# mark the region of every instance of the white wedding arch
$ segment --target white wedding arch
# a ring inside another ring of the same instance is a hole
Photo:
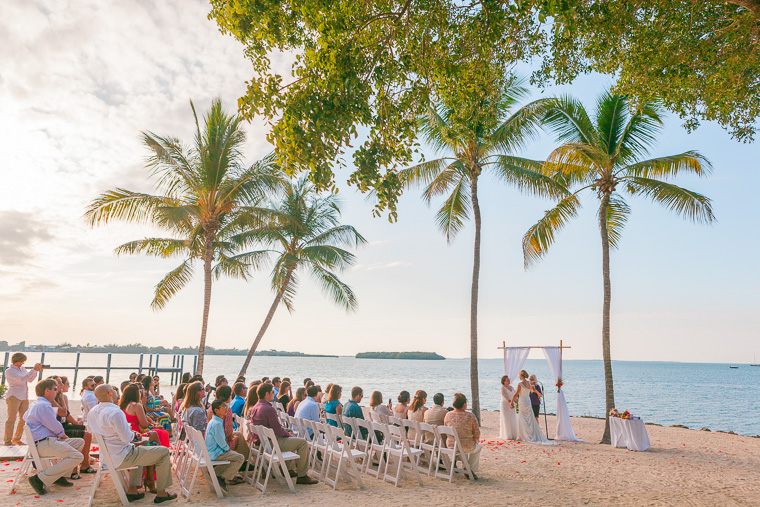
[[[550,370],[556,384],[563,378],[562,369],[562,350],[571,347],[563,346],[560,339],[560,346],[539,346],[517,347],[507,347],[505,341],[499,349],[503,349],[504,357],[504,373],[511,379],[516,379],[523,367],[531,349],[537,348],[542,349],[549,365]],[[557,400],[556,431],[555,440],[572,441],[581,442],[575,435],[572,426],[562,385],[558,386]]]

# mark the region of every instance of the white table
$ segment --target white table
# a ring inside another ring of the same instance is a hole
[[[643,420],[637,419],[624,419],[617,417],[610,417],[611,442],[614,447],[622,448],[624,447],[630,450],[637,451],[644,451],[650,447],[650,443]]]

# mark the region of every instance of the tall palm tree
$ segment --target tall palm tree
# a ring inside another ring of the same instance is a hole
[[[514,155],[533,137],[544,114],[545,100],[539,100],[517,110],[517,104],[527,96],[527,91],[518,80],[512,79],[495,94],[472,98],[472,103],[464,105],[461,109],[443,104],[430,108],[427,115],[420,119],[420,130],[425,140],[439,152],[447,152],[451,155],[421,163],[400,172],[401,180],[405,187],[424,186],[422,198],[429,205],[434,197],[447,195],[436,216],[437,225],[450,244],[472,215],[475,227],[470,313],[470,368],[472,400],[472,410],[480,422],[478,370],[478,332],[477,328],[481,238],[481,211],[478,193],[479,179],[484,172],[489,172],[498,179],[523,191],[559,199],[566,190],[554,180],[540,173],[541,163]],[[480,118],[474,121],[462,120],[462,110],[479,112],[470,116]]]
[[[263,257],[272,253],[277,255],[272,274],[272,288],[275,292],[275,298],[241,368],[240,375],[244,376],[252,358],[278,307],[282,302],[291,313],[294,309],[293,302],[299,284],[298,273],[302,270],[307,271],[332,301],[350,311],[356,308],[357,300],[351,288],[340,280],[334,271],[340,271],[354,264],[355,256],[342,247],[357,247],[367,241],[352,226],[339,224],[340,212],[336,195],[321,196],[315,192],[314,188],[305,178],[293,183],[286,184],[282,200],[255,212],[263,224],[235,236],[233,240],[240,245],[262,244],[270,248],[262,250],[247,252],[231,258],[237,262],[257,261]]]
[[[187,146],[178,138],[143,132],[143,143],[151,153],[147,165],[156,181],[156,194],[147,194],[119,188],[105,192],[94,199],[84,215],[92,227],[116,220],[153,225],[173,236],[169,238],[147,238],[126,243],[116,248],[117,255],[142,253],[163,258],[179,257],[184,260],[156,285],[151,308],[158,311],[192,279],[195,261],[202,261],[204,276],[204,300],[196,373],[202,375],[211,298],[212,278],[224,275],[245,278],[249,273],[250,262],[244,263],[234,258],[238,246],[228,240],[239,232],[242,220],[252,217],[250,208],[263,200],[267,193],[277,190],[282,181],[279,171],[273,164],[270,156],[246,168],[241,150],[246,138],[239,115],[229,115],[223,111],[221,101],[216,99],[203,119],[202,130],[192,100],[191,107],[195,121],[196,131],[193,146]]]
[[[523,244],[526,267],[541,258],[552,244],[556,234],[578,211],[581,205],[578,195],[587,190],[594,193],[599,201],[598,217],[602,247],[603,301],[602,343],[606,398],[606,423],[602,443],[610,443],[609,411],[615,406],[610,349],[610,314],[611,292],[609,257],[611,247],[618,248],[622,229],[631,210],[620,193],[643,196],[694,222],[711,223],[714,219],[711,202],[707,197],[664,181],[683,173],[705,176],[711,171],[711,162],[694,150],[675,155],[647,159],[648,153],[663,128],[663,108],[656,102],[642,104],[633,112],[628,98],[606,91],[599,98],[592,118],[581,103],[569,97],[555,99],[545,119],[546,127],[555,133],[561,145],[550,154],[541,171],[576,189],[565,197],[525,234]]]

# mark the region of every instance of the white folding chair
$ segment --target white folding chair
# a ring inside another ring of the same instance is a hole
[[[376,422],[368,422],[370,432],[368,436],[369,441],[367,461],[364,472],[377,478],[382,480],[382,475],[384,471],[386,455],[391,438],[390,433],[385,424]],[[373,468],[374,459],[377,459],[377,469]]]
[[[13,483],[9,494],[14,494],[18,484],[26,475],[32,467],[32,462],[36,467],[38,472],[44,471],[51,466],[58,460],[54,458],[40,458],[30,429],[28,425],[24,425],[24,436],[27,442],[27,451],[13,481]]]
[[[421,487],[423,483],[419,474],[418,465],[419,458],[423,451],[417,449],[411,448],[402,427],[393,425],[386,426],[391,435],[390,442],[388,448],[388,462],[385,468],[383,480],[393,482],[396,488],[406,469],[411,471],[413,475],[417,480]]]
[[[180,486],[181,492],[189,501],[198,471],[202,470],[206,477],[206,480],[210,490],[215,493],[219,499],[223,499],[224,495],[214,471],[214,466],[218,465],[229,464],[229,461],[223,460],[211,460],[204,438],[201,432],[188,425],[186,429],[192,441],[191,455],[190,455],[192,474],[188,470],[189,486],[186,479]]]
[[[340,415],[336,414],[326,413],[325,416],[326,421],[324,422],[330,421],[334,422],[336,426],[334,427],[338,427],[342,428],[342,421]]]
[[[420,439],[419,438],[419,427],[417,422],[407,419],[402,419],[401,422],[401,426],[405,431],[406,438],[409,440],[410,446],[413,448],[418,448]]]
[[[387,416],[387,418],[388,424],[397,426],[401,426],[401,419],[397,417],[393,416]]]
[[[428,463],[427,471],[423,466],[418,466],[419,470],[425,473],[429,476],[433,476],[433,467],[436,461],[437,455],[437,447],[440,443],[440,440],[436,431],[432,425],[425,423],[418,423],[419,431],[419,439],[418,448],[423,451],[423,453],[420,458],[420,462],[424,461],[424,462]],[[430,438],[433,442],[427,442]]]
[[[440,443],[438,447],[438,458],[436,461],[436,469],[434,477],[438,477],[447,478],[451,483],[455,474],[464,474],[472,480],[473,477],[467,457],[462,448],[461,443],[455,429],[447,426],[435,426]],[[451,449],[440,441],[445,434],[447,443],[453,440],[455,446]],[[443,473],[438,470],[442,461],[448,473]],[[456,465],[458,458],[462,463],[462,468],[458,468]]]
[[[127,498],[128,482],[126,475],[128,470],[136,469],[136,466],[121,469],[117,469],[114,465],[110,453],[107,448],[102,435],[96,434],[92,434],[99,448],[100,467],[98,467],[89,498],[88,507],[92,506],[95,494],[102,479],[105,474],[110,474],[119,497],[123,506],[128,506],[130,503]]]
[[[309,468],[318,474],[321,481],[322,460],[324,460],[327,447],[327,441],[324,432],[321,428],[324,423],[303,419],[301,420],[302,424],[306,427],[311,430],[310,450],[309,461]]]
[[[327,455],[324,460],[323,465],[323,483],[333,486],[335,491],[340,476],[346,479],[354,478],[361,489],[365,489],[364,488],[360,475],[359,467],[357,467],[356,460],[361,459],[366,455],[364,452],[353,449],[348,444],[348,438],[342,429],[326,425],[325,427],[328,439],[328,444]],[[331,479],[330,472],[334,463],[335,467],[335,477]]]
[[[364,452],[365,456],[362,458],[361,467],[362,473],[366,470],[371,442],[371,436],[373,433],[371,422],[363,419],[354,418],[352,422],[355,434],[354,443],[354,447],[358,450]]]
[[[299,454],[287,451],[285,452],[281,451],[276,437],[272,429],[262,426],[254,426],[259,437],[260,445],[259,451],[261,455],[261,471],[255,483],[256,487],[265,493],[270,476],[274,473],[275,477],[278,482],[284,479],[291,492],[296,493],[295,488],[287,467],[287,462],[299,459]],[[263,476],[263,482],[260,480]]]

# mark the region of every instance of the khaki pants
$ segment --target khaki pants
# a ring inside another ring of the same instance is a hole
[[[117,469],[123,469],[135,466],[138,468],[129,471],[129,487],[139,487],[142,477],[143,467],[155,465],[156,473],[156,488],[158,492],[167,490],[172,483],[170,456],[170,452],[168,448],[160,446],[134,446],[123,460]]]
[[[214,467],[216,475],[228,481],[232,481],[235,477],[246,458],[241,454],[233,450],[229,450],[218,457],[213,461],[228,461],[231,463],[224,465],[218,465]]]
[[[250,453],[249,445],[246,441],[242,433],[238,431],[233,432],[233,436],[238,436],[238,444],[233,450],[238,453],[244,456],[245,459],[247,459]]]
[[[31,445],[36,445],[40,458],[59,458],[58,463],[37,474],[38,478],[48,487],[55,481],[61,477],[68,475],[83,461],[83,454],[79,451],[84,445],[84,440],[79,438],[68,438],[62,440],[54,437],[50,437],[39,441]]]
[[[470,468],[473,473],[477,473],[479,469],[479,465],[481,452],[482,448],[481,444],[478,443],[475,448],[471,452],[466,455],[470,466]]]
[[[296,462],[296,472],[298,477],[302,477],[306,476],[308,469],[308,460],[309,452],[306,440],[302,438],[292,437],[278,437],[277,440],[282,452],[294,452],[298,454],[299,458]]]
[[[20,400],[14,396],[8,396],[6,400],[8,416],[5,424],[4,441],[5,445],[11,445],[12,442],[19,442],[22,436],[25,423],[23,416],[28,408],[29,404],[28,400]],[[17,415],[19,420],[18,425],[14,434],[13,430]]]

